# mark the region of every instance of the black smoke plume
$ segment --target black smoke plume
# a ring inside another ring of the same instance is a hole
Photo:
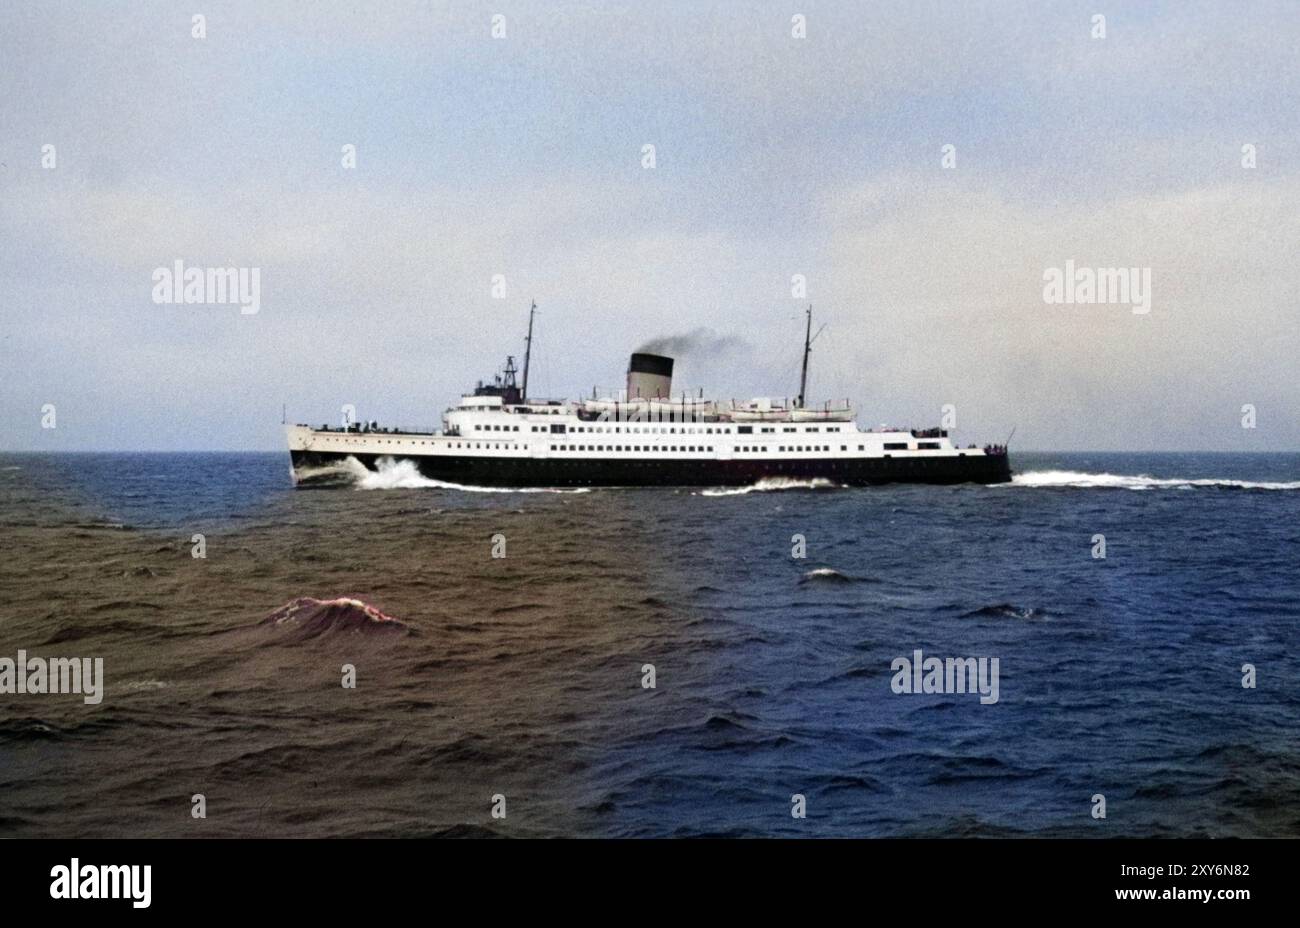
[[[690,356],[718,355],[746,348],[747,344],[743,340],[733,336],[721,336],[710,329],[701,327],[682,334],[655,337],[643,343],[636,352],[663,355],[676,358]]]

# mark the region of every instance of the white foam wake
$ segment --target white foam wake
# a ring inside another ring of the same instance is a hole
[[[349,465],[355,465],[354,474],[358,488],[369,490],[441,488],[446,485],[421,475],[415,462],[408,460],[396,460],[389,458],[382,458],[376,462],[376,471],[371,471],[353,458],[347,458]]]
[[[1013,474],[1012,486],[1058,488],[1107,488],[1137,490],[1166,489],[1223,488],[1273,490],[1300,490],[1300,481],[1284,482],[1261,482],[1219,478],[1158,478],[1147,475],[1125,475],[1056,470]]]
[[[709,496],[722,496],[743,495],[753,492],[765,492],[800,489],[820,489],[831,488],[838,485],[824,478],[802,479],[779,477],[761,478],[757,483],[743,487],[707,489],[700,491],[700,495]]]

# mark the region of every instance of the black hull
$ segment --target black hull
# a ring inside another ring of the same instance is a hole
[[[838,485],[862,486],[892,483],[957,484],[961,483],[1000,484],[1011,480],[1008,455],[785,460],[734,459],[730,460],[623,460],[568,458],[562,455],[548,458],[509,458],[327,453],[290,451],[294,470],[329,467],[352,456],[369,470],[377,470],[377,460],[390,457],[413,461],[425,478],[467,486],[512,487],[586,487],[749,486],[764,479],[825,480]]]

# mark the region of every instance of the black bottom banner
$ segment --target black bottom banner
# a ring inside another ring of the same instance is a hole
[[[478,902],[535,913],[622,905],[630,917],[648,905],[691,899],[702,911],[793,910],[812,904],[850,905],[869,915],[896,912],[947,919],[958,913],[1043,913],[1045,903],[1053,913],[1133,910],[1181,917],[1195,911],[1228,918],[1279,906],[1291,893],[1283,884],[1296,844],[1283,840],[700,840],[694,841],[510,840],[105,840],[16,840],[0,843],[5,910],[132,918],[164,915],[240,916],[291,913],[298,917],[374,916],[440,900],[450,904]]]

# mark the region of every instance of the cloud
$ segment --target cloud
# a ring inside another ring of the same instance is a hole
[[[1300,182],[1258,179],[1241,170],[1242,179],[1199,190],[1096,202],[1085,209],[1057,204],[1031,207],[987,191],[936,187],[921,180],[866,184],[829,204],[827,222],[836,229],[826,285],[832,304],[861,306],[849,324],[840,326],[836,346],[861,354],[867,395],[926,395],[931,410],[948,401],[968,406],[980,422],[1020,422],[1020,438],[1034,447],[1242,447],[1236,409],[1250,401],[1273,410],[1272,447],[1294,446],[1300,434],[1285,412],[1298,398],[1287,372],[1300,345],[1295,321],[1300,274],[1287,259],[1300,245]],[[1084,267],[1152,267],[1153,310],[1137,316],[1126,306],[1044,304],[1043,272],[1069,259]]]
[[[0,11],[0,114],[7,131],[0,138],[0,274],[8,304],[0,325],[11,388],[0,397],[6,422],[34,422],[32,406],[66,395],[81,426],[59,439],[88,447],[277,447],[280,401],[316,422],[351,401],[373,418],[430,423],[445,404],[521,346],[529,300],[541,305],[533,381],[551,395],[619,385],[628,352],[651,336],[702,328],[747,341],[750,351],[679,363],[675,380],[729,398],[794,392],[804,303],[791,297],[790,275],[805,274],[823,335],[814,348],[811,394],[857,399],[865,421],[933,422],[942,403],[957,403],[963,432],[982,441],[1020,422],[1018,441],[1062,447],[1296,447],[1294,366],[1299,136],[1295,123],[1297,23],[1284,4],[1195,4],[1112,12],[1104,42],[1088,38],[1089,10],[1072,3],[810,5],[806,41],[789,37],[789,11],[724,3],[615,8],[576,3],[511,5],[508,40],[491,40],[487,11],[457,4],[348,5],[230,4],[210,12],[208,40],[189,38],[189,12],[145,4],[126,17],[78,8]],[[152,268],[173,262],[262,267],[263,312],[243,318],[220,307],[158,307],[149,300]],[[1070,257],[1082,264],[1153,267],[1156,308],[1144,318],[1114,307],[1044,306],[1040,275]],[[1241,403],[1259,404],[1263,426],[1249,437],[1234,427]],[[50,436],[21,428],[6,435],[12,446],[37,447]],[[39,147],[58,144],[58,170],[39,168]],[[1239,167],[1242,143],[1258,145],[1258,169]],[[358,145],[357,170],[340,168],[341,144]],[[956,145],[957,170],[939,168],[940,146]],[[639,150],[657,145],[658,168],[642,170]],[[495,274],[506,276],[507,299],[492,298]]]

